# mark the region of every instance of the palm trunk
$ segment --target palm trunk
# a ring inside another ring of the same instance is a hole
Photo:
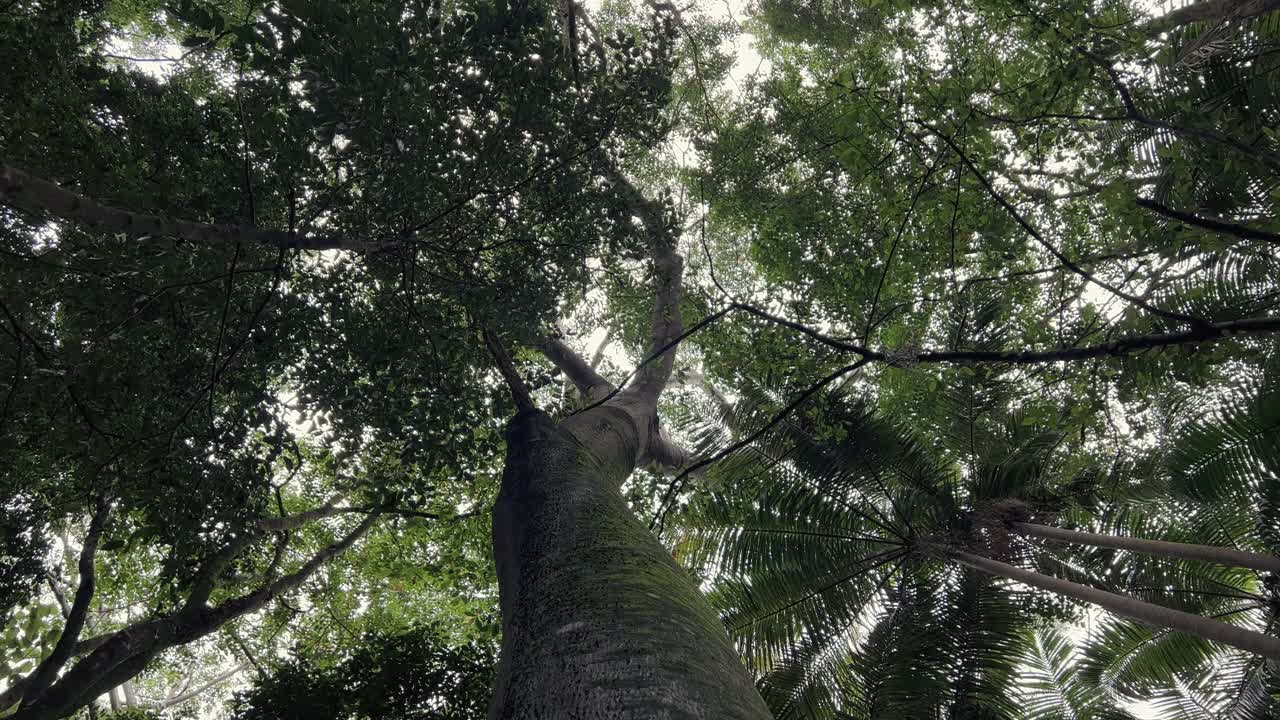
[[[512,420],[507,431],[508,452],[501,491],[492,514],[504,636],[490,720],[562,717],[620,720],[661,717],[676,719],[712,718],[761,720],[771,717],[715,612],[702,596],[697,585],[628,508],[618,488],[634,467],[640,434],[628,412],[608,403],[555,425],[546,414],[529,408]]]
[[[1280,557],[1213,546],[1142,539],[1063,529],[1025,522],[1012,522],[1009,526],[1018,533],[1058,542],[1117,549],[1144,554],[1207,562],[1234,567],[1241,567],[1280,573]]]
[[[1280,661],[1280,638],[1239,628],[1213,619],[1169,608],[1016,567],[1005,563],[957,550],[939,548],[941,555],[974,569],[999,577],[1015,580],[1036,588],[1097,605],[1111,612],[1151,625],[1185,632],[1209,640],[1221,643]]]

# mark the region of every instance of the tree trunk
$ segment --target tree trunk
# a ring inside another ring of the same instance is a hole
[[[1280,638],[1239,628],[1213,619],[1169,608],[1016,567],[1005,563],[957,550],[938,548],[941,556],[952,559],[968,567],[996,576],[1014,580],[1050,592],[1097,605],[1111,612],[1154,626],[1181,631],[1209,640],[1221,643],[1280,661]]]
[[[1110,548],[1144,554],[1207,562],[1234,567],[1241,567],[1280,573],[1280,557],[1213,546],[1142,539],[1063,529],[1025,522],[1012,522],[1009,526],[1018,533],[1058,542]]]
[[[501,489],[492,516],[503,625],[503,642],[490,720],[558,717],[588,719],[711,718],[762,720],[771,717],[715,612],[701,594],[696,583],[631,512],[618,489],[634,468],[642,439],[630,412],[610,402],[556,424],[543,412],[529,409],[514,417],[507,429],[508,452]]]

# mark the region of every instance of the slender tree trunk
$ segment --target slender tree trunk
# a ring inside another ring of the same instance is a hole
[[[622,720],[659,717],[677,719],[710,718],[762,720],[771,717],[719,619],[694,582],[628,508],[618,488],[633,469],[640,437],[631,416],[616,406],[607,403],[557,425],[543,412],[529,409],[512,420],[507,431],[508,453],[502,486],[492,518],[503,622],[503,644],[490,720],[557,718]]]
[[[1097,605],[1109,611],[1151,625],[1181,631],[1280,661],[1280,638],[1239,628],[1213,619],[1169,608],[1016,567],[1005,563],[954,549],[936,548],[940,556],[952,559],[968,567],[996,576],[1014,580],[1050,592]]]
[[[1142,539],[1063,529],[1025,522],[1012,522],[1009,526],[1018,533],[1058,542],[1110,548],[1145,554],[1208,562],[1228,566],[1280,573],[1280,557],[1212,546]]]
[[[137,696],[132,681],[125,681],[121,686],[126,707],[136,707],[139,705]]]

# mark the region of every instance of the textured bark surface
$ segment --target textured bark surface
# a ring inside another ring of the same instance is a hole
[[[771,717],[716,614],[702,596],[696,584],[626,506],[618,487],[632,470],[644,439],[630,411],[607,403],[557,425],[542,411],[525,411],[512,420],[507,431],[508,453],[502,488],[494,509],[493,526],[503,622],[503,644],[490,719],[578,718],[691,718],[762,719]]]

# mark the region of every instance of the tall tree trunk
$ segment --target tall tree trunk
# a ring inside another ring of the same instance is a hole
[[[771,717],[718,617],[694,582],[628,508],[618,489],[633,469],[640,435],[627,412],[607,403],[557,425],[537,409],[520,413],[507,429],[508,452],[501,490],[492,516],[503,623],[503,644],[490,720],[525,718],[714,718],[759,720]]]
[[[656,282],[649,355],[627,387],[617,390],[563,343],[547,342],[543,351],[574,383],[592,406],[558,423],[534,407],[527,389],[495,336],[485,336],[519,410],[506,429],[507,453],[501,489],[493,511],[493,534],[503,626],[502,647],[490,720],[528,720],[552,718],[627,720],[640,718],[765,720],[771,716],[717,614],[702,595],[693,577],[683,570],[624,502],[619,487],[638,465],[648,462],[681,463],[689,454],[667,442],[658,430],[657,401],[671,374],[681,325],[679,307],[682,262],[659,206],[645,199],[625,177],[613,170],[609,178],[644,226],[650,242]]]
[[[1111,612],[1151,625],[1185,632],[1209,640],[1222,643],[1276,660],[1280,660],[1280,638],[1239,628],[1213,619],[1161,606],[1024,569],[977,555],[949,548],[935,548],[938,556],[952,559],[968,567],[996,576],[1014,580],[1050,592],[1097,605]]]
[[[1142,539],[1063,529],[1031,523],[1013,522],[1009,526],[1018,533],[1058,542],[1118,549],[1142,554],[1163,556],[1280,573],[1280,557],[1213,546]]]

